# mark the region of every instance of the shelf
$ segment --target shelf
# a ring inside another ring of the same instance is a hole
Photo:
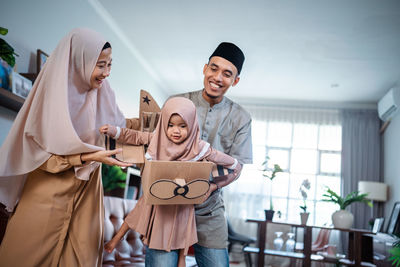
[[[9,91],[3,88],[0,88],[0,106],[3,106],[14,111],[18,112],[22,106],[25,100],[25,99],[21,97],[16,95]]]
[[[269,255],[285,257],[290,258],[300,259],[304,259],[304,254],[302,253],[291,252],[274,250],[266,249],[265,248],[264,253],[265,255]],[[254,253],[258,254],[259,252],[259,248],[255,247],[250,247],[248,246],[243,249],[244,252],[250,253]],[[321,257],[322,259],[322,256]]]
[[[264,249],[264,255],[278,256],[283,257],[303,260],[305,256],[304,255],[303,253],[294,252],[280,251],[268,249]],[[311,257],[311,261],[321,262],[334,263],[339,263],[344,265],[353,266],[355,265],[354,261],[352,261],[348,259],[342,259],[326,258],[321,255],[311,254],[310,259]],[[248,246],[243,249],[244,252],[258,254],[259,252],[259,248],[255,247],[250,247]],[[361,266],[372,267],[377,266],[372,263],[366,262],[361,262]]]
[[[339,262],[341,264],[351,266],[355,266],[355,262],[347,259],[340,259]],[[370,267],[376,267],[376,265],[372,263],[366,262],[361,262],[361,266]]]

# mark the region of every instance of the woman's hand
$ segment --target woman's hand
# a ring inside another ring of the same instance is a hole
[[[81,160],[84,161],[94,161],[103,163],[109,165],[116,165],[121,167],[125,167],[132,166],[133,164],[122,162],[115,159],[111,157],[111,156],[116,154],[122,152],[122,149],[117,149],[113,150],[106,150],[88,153],[85,153],[81,155]]]
[[[117,128],[114,126],[107,124],[104,125],[99,128],[99,132],[103,134],[105,134],[113,138],[114,138],[117,133]]]

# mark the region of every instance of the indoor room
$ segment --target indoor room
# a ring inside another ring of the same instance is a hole
[[[88,0],[52,1],[2,0],[0,13],[0,265],[9,266],[238,266],[393,266],[400,261],[400,42],[400,2],[395,0],[320,1],[316,0],[194,1],[170,1]],[[159,251],[174,263],[158,263]],[[205,255],[216,252],[209,262]]]

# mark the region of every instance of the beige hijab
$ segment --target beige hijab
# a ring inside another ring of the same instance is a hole
[[[148,148],[146,157],[154,160],[177,161],[196,161],[201,159],[201,158],[207,150],[209,146],[207,142],[200,140],[200,132],[196,112],[196,108],[192,101],[183,97],[173,97],[166,101],[161,111],[161,115]],[[188,126],[188,136],[181,144],[176,144],[168,139],[167,132],[168,125],[170,118],[173,114],[177,114],[181,116]]]
[[[89,29],[78,28],[73,30],[61,40],[39,74],[28,97],[17,116],[15,121],[9,133],[0,150],[0,202],[4,203],[8,210],[12,210],[16,203],[26,175],[40,166],[53,154],[60,155],[69,155],[102,150],[102,141],[97,129],[103,124],[108,123],[125,127],[125,119],[115,102],[115,95],[106,79],[100,88],[90,88],[90,78],[103,47],[106,42],[101,35]],[[76,177],[86,181],[98,163],[93,163],[84,166],[75,168]]]

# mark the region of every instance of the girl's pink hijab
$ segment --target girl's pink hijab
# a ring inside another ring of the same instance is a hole
[[[19,112],[9,133],[0,150],[0,202],[4,203],[8,210],[13,210],[27,174],[41,166],[52,154],[59,155],[70,155],[103,150],[102,143],[98,128],[105,123],[115,124],[124,127],[125,119],[115,102],[115,95],[106,79],[100,88],[90,88],[90,78],[103,47],[106,42],[101,35],[89,29],[78,28],[73,30],[61,40],[39,74],[27,99]],[[91,173],[99,163],[94,163],[75,168],[76,177],[83,180],[88,180]]]
[[[200,160],[207,150],[209,146],[207,142],[200,140],[200,132],[196,112],[196,108],[192,101],[183,97],[174,97],[167,100],[161,110],[161,115],[148,148],[146,156],[154,160],[177,161],[195,161]],[[176,144],[169,140],[167,136],[167,129],[170,118],[173,114],[177,114],[181,116],[188,126],[188,136],[181,144]]]

